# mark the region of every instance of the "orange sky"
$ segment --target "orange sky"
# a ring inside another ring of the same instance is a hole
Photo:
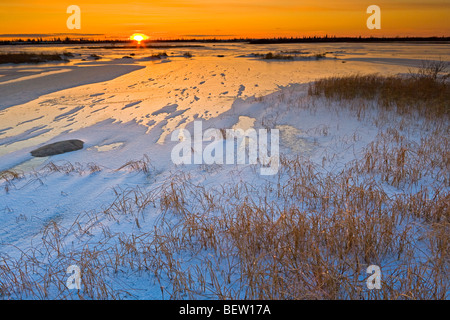
[[[0,0],[0,34],[4,35],[47,34],[65,33],[74,34],[101,34],[96,38],[126,37],[135,32],[142,32],[153,38],[204,37],[263,37],[316,35],[357,36],[450,36],[450,0],[442,1],[395,0],[391,1],[331,0],[180,0],[125,1],[121,0],[72,0],[68,1],[54,0]],[[373,3],[381,7],[381,30],[368,30],[365,22],[369,16],[366,12],[367,7]],[[68,30],[66,26],[68,15],[65,8],[74,4],[81,8],[81,30]]]

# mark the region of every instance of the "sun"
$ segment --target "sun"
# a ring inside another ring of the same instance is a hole
[[[141,41],[149,39],[147,38],[149,37],[144,34],[138,33],[134,33],[134,34],[130,36],[130,39],[138,42],[138,44],[141,44]]]

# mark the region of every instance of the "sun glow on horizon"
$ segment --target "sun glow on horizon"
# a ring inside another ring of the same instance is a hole
[[[130,39],[138,42],[138,44],[141,44],[141,41],[146,40],[149,38],[147,35],[139,33],[134,33],[134,34],[130,36]]]

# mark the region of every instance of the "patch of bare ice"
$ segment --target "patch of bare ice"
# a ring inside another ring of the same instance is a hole
[[[294,153],[300,154],[309,153],[312,151],[316,144],[316,143],[305,138],[301,137],[304,133],[303,131],[292,126],[288,125],[279,125],[275,128],[280,130],[280,138],[281,142],[284,146],[288,148]]]
[[[94,149],[99,152],[105,152],[109,151],[116,150],[123,146],[124,143],[122,142],[117,142],[115,143],[107,144],[96,146],[91,147],[86,150],[94,150]]]

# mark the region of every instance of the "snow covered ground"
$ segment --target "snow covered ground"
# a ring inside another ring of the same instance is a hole
[[[369,149],[389,140],[388,148],[395,150],[406,145],[412,153],[425,150],[424,140],[435,137],[440,130],[444,144],[441,150],[430,151],[430,157],[448,153],[448,123],[445,119],[430,121],[382,110],[373,102],[363,100],[340,102],[308,95],[309,82],[323,77],[373,73],[388,75],[406,74],[419,65],[422,58],[449,60],[448,45],[361,44],[285,45],[204,44],[204,47],[152,49],[93,49],[74,47],[41,48],[45,50],[76,53],[69,64],[0,66],[0,169],[19,173],[0,180],[0,296],[6,298],[142,298],[146,299],[193,298],[330,298],[330,293],[314,270],[309,277],[318,296],[302,295],[290,287],[281,295],[267,270],[252,276],[242,264],[243,254],[232,236],[238,236],[224,224],[242,220],[230,215],[249,211],[263,215],[249,216],[249,235],[289,239],[269,230],[256,230],[258,219],[269,219],[269,225],[276,229],[293,207],[307,215],[292,224],[296,225],[316,213],[321,227],[345,212],[369,215],[374,235],[382,234],[367,259],[341,273],[342,286],[355,286],[353,295],[348,292],[335,297],[353,298],[375,294],[365,290],[365,268],[372,263],[397,273],[385,276],[398,293],[405,287],[401,266],[412,256],[419,270],[439,254],[431,251],[419,213],[394,212],[422,192],[438,204],[447,203],[449,195],[448,164],[443,160],[429,166],[418,179],[383,180],[382,174],[364,172],[360,168]],[[171,132],[182,127],[193,132],[193,120],[201,121],[204,129],[254,128],[280,131],[281,167],[274,176],[260,176],[260,165],[214,164],[174,165],[170,154],[178,141],[171,141]],[[83,150],[45,158],[32,158],[30,151],[45,144],[67,139],[79,139],[85,142]],[[270,61],[248,56],[253,53],[301,50],[313,53],[329,52],[326,58],[318,60]],[[79,265],[82,271],[82,290],[66,289],[67,269],[70,265]],[[362,189],[361,212],[351,211],[352,203],[337,202],[339,192],[358,198],[351,187]],[[386,232],[377,230],[385,216],[391,216],[391,244],[384,244]],[[352,260],[334,258],[332,251],[322,253],[330,268]],[[159,59],[149,58],[153,53],[167,51],[168,58]],[[264,264],[269,255],[256,256],[253,262]],[[294,269],[279,271],[287,281]],[[262,281],[255,288],[247,281],[253,277]],[[448,281],[437,290],[448,295]],[[392,290],[385,289],[381,297],[394,297]],[[400,259],[399,245],[409,254]],[[90,59],[92,53],[102,56],[101,60]],[[336,200],[326,208],[326,198]],[[412,169],[415,157],[406,161]],[[348,251],[353,260],[359,253]],[[304,264],[311,263],[306,252]],[[182,56],[189,50],[193,58]]]

